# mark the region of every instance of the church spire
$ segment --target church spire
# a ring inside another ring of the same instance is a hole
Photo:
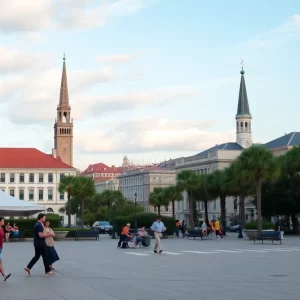
[[[246,87],[245,80],[244,76],[245,72],[243,68],[243,63],[242,66],[242,70],[240,71],[241,75],[241,80],[240,84],[239,97],[238,103],[237,116],[250,115],[251,115],[250,112],[248,100]]]
[[[250,113],[246,87],[244,75],[245,73],[243,66],[243,60],[242,63],[242,70],[240,71],[241,75],[240,88],[239,92],[238,105],[236,117],[236,142],[244,148],[249,148],[252,144],[252,136],[251,125],[252,117]]]
[[[69,106],[69,105],[68,86],[67,81],[66,62],[65,64],[66,58],[64,53],[63,62],[62,78],[61,80],[60,95],[59,106]]]

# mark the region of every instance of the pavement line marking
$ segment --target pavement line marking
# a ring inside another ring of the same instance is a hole
[[[147,256],[151,254],[148,254],[142,253],[132,252],[125,252],[123,253],[132,255],[143,256]]]
[[[242,251],[230,250],[213,250],[217,252],[234,253],[239,253]]]
[[[262,250],[268,251],[279,252],[289,252],[292,250],[282,249],[259,249]]]
[[[252,252],[265,253],[268,251],[262,250],[256,250],[252,249],[254,250],[250,249],[236,249],[236,250],[241,251]]]
[[[175,255],[182,255],[182,253],[178,253],[172,252],[163,251],[162,254],[166,254]]]
[[[203,254],[210,254],[215,253],[215,254],[219,252],[210,252],[196,251],[180,251],[184,253],[188,253]]]

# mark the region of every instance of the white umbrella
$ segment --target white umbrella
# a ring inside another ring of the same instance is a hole
[[[0,216],[29,216],[45,210],[45,206],[43,205],[36,204],[17,199],[7,194],[1,190],[0,191]]]

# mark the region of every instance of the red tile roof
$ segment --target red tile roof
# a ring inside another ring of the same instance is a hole
[[[62,162],[60,158],[55,158],[51,155],[42,152],[34,148],[0,148],[0,168],[15,168],[36,169],[40,168],[55,169],[75,169],[69,165]]]
[[[116,174],[124,172],[124,168],[112,166],[113,167],[110,167],[103,163],[98,163],[96,164],[92,164],[88,166],[86,170],[82,172],[82,175],[97,173],[111,173]]]

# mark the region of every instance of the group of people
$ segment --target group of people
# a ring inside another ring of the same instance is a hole
[[[45,214],[39,214],[38,219],[34,227],[33,237],[34,243],[35,255],[29,263],[24,269],[26,275],[30,276],[32,268],[40,258],[42,255],[46,276],[51,276],[55,275],[54,270],[53,264],[59,260],[55,247],[54,240],[55,234],[51,228],[50,220],[46,220]],[[3,217],[0,217],[0,272],[3,276],[3,280],[6,281],[11,275],[11,273],[5,273],[3,266],[2,253],[3,248],[4,232],[3,228],[5,221]]]
[[[14,222],[12,227],[10,224],[10,222],[8,222],[5,227],[5,240],[8,244],[9,242],[10,235],[15,236],[17,236],[19,232],[18,226]]]
[[[128,246],[128,242],[132,240],[132,244],[131,248],[136,248],[137,244],[143,246],[147,248],[150,248],[150,237],[149,237],[147,232],[143,226],[137,233],[133,234],[130,233],[130,223],[127,223],[125,227],[122,229],[117,247],[120,248],[127,248]],[[162,238],[162,233],[167,230],[163,222],[161,221],[161,217],[158,217],[156,221],[154,222],[150,228],[154,233],[155,241],[156,241],[154,249],[154,253],[157,253],[161,254],[163,250],[161,248],[161,243],[160,239]]]
[[[221,222],[217,219],[218,220],[211,220],[207,225],[205,221],[204,220],[201,226],[201,228],[202,234],[205,239],[212,239],[213,233],[214,231],[216,235],[216,239],[218,239],[220,237],[222,239],[224,239],[221,226],[220,223]]]

